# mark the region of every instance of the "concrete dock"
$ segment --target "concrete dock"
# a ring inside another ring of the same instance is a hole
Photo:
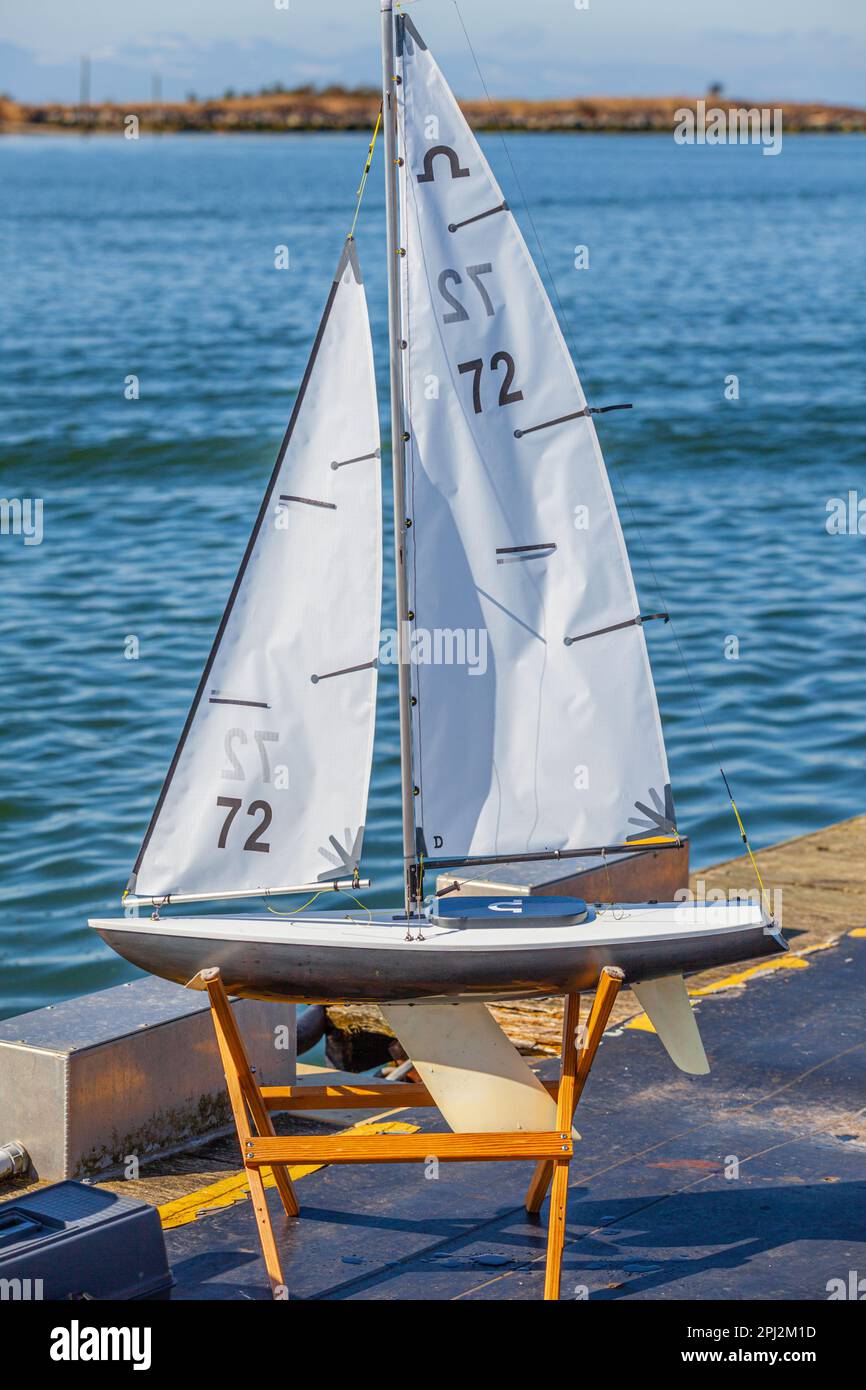
[[[572,1162],[562,1297],[582,1299],[824,1299],[854,1270],[866,1271],[866,815],[759,853],[767,889],[782,892],[782,923],[793,951],[777,961],[689,977],[712,1070],[708,1077],[687,1077],[673,1068],[632,995],[622,992],[577,1115],[581,1139]],[[441,1165],[438,1178],[425,1177],[423,1165],[322,1168],[295,1173],[302,1217],[291,1222],[273,1212],[291,1297],[334,1299],[537,1299],[543,1282],[546,1206],[539,1221],[522,1210],[528,1165]],[[160,1206],[178,1298],[235,1299],[269,1297],[236,1141],[226,1138],[147,1165],[138,1180],[99,1184]],[[536,1053],[541,1076],[556,1076],[559,1022],[558,1000],[496,1011],[523,1050]],[[753,881],[745,861],[736,860],[692,875],[692,886],[749,892]],[[401,1109],[397,1082],[393,1107],[360,1123],[412,1132],[436,1127],[430,1111]],[[280,1132],[311,1132],[326,1117],[276,1118]],[[349,1128],[359,1115],[330,1113],[328,1127]],[[18,1180],[4,1184],[4,1197],[28,1186]],[[300,1066],[301,1074],[321,1082],[324,1073]]]

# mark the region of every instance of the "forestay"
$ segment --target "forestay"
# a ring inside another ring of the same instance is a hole
[[[347,241],[280,452],[191,709],[128,888],[143,897],[250,892],[351,877],[360,857],[372,756],[381,582],[380,444],[372,351],[365,293],[352,240]]]
[[[594,425],[556,318],[513,215],[435,62],[410,20],[401,18],[398,27],[403,265],[404,375],[407,421],[407,537],[413,653],[413,740],[419,848],[434,858],[487,856],[553,850],[668,834],[675,829],[666,756],[635,588]]]

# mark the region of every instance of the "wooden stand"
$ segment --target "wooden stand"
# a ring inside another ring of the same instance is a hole
[[[276,1136],[270,1112],[334,1109],[369,1109],[392,1104],[397,1096],[404,1107],[435,1107],[435,1102],[424,1085],[367,1082],[359,1085],[261,1087],[257,1084],[218,969],[202,970],[190,983],[190,988],[207,988],[214,1026],[269,1280],[275,1298],[286,1298],[286,1288],[263,1183],[261,1168],[270,1166],[286,1216],[298,1216],[299,1207],[288,1169],[291,1165],[425,1161],[433,1155],[441,1162],[534,1160],[537,1166],[525,1200],[528,1212],[538,1213],[552,1178],[544,1299],[559,1299],[561,1262],[565,1235],[569,1163],[573,1153],[572,1133],[573,1117],[623,977],[621,970],[604,968],[585,1030],[579,1028],[580,995],[566,995],[560,1081],[544,1084],[557,1101],[556,1128],[553,1132],[371,1134]]]

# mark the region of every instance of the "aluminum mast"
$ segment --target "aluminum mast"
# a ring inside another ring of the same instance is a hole
[[[381,0],[381,33],[388,282],[391,425],[398,650],[402,818],[405,900],[408,916],[420,890],[416,875],[417,859],[415,840],[414,781],[412,761],[410,704],[411,700],[409,658],[407,641],[409,625],[404,543],[407,520],[405,506],[405,431],[401,351],[402,336],[399,264],[399,229],[396,137],[397,125],[394,24],[391,0]]]

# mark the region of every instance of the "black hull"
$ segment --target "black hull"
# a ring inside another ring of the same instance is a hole
[[[202,969],[218,966],[228,992],[239,997],[306,1003],[341,1001],[381,1003],[460,998],[482,1000],[515,998],[593,990],[604,966],[616,966],[624,971],[626,984],[772,956],[787,950],[780,936],[757,925],[724,932],[702,931],[660,940],[566,944],[535,951],[524,949],[455,949],[447,945],[397,950],[392,947],[357,949],[335,945],[255,942],[168,934],[157,926],[140,932],[99,923],[95,929],[117,953],[144,970],[185,985]]]

